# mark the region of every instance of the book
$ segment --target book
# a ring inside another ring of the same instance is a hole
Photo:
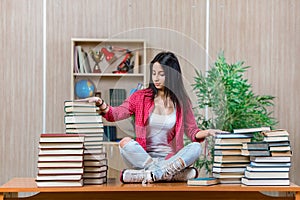
[[[46,162],[64,161],[83,161],[83,155],[39,155],[38,157],[38,161],[43,162],[43,161]]]
[[[232,145],[241,144],[246,142],[250,142],[251,140],[251,138],[216,138],[215,140],[215,144],[228,144]]]
[[[215,138],[251,138],[254,136],[251,134],[245,134],[229,133],[218,133],[220,134],[216,134]]]
[[[99,167],[104,165],[108,165],[108,161],[105,157],[105,159],[99,160],[90,160],[84,161],[84,166],[97,166]]]
[[[253,150],[246,149],[242,149],[241,152],[242,155],[245,156],[270,156],[271,154],[269,150],[257,149],[258,150],[251,149]]]
[[[270,127],[257,127],[253,128],[245,128],[237,129],[233,129],[233,133],[252,133],[265,131],[269,131],[271,130]]]
[[[220,178],[218,179],[220,183],[221,184],[240,184],[241,182],[241,178]]]
[[[65,124],[66,129],[91,129],[89,128],[93,129],[95,128],[96,129],[103,128],[103,123],[72,123],[68,124]]]
[[[270,179],[275,178],[273,179],[279,178],[277,179],[283,178],[287,178],[285,179],[289,178],[289,172],[280,171],[276,172],[278,171],[247,171],[246,169],[245,173],[245,177],[247,178],[258,179]]]
[[[272,137],[270,136],[268,137],[264,137],[263,141],[268,142],[276,142],[285,141],[289,141],[289,137],[287,136],[276,136]]]
[[[84,171],[83,167],[75,168],[68,168],[64,167],[62,168],[39,168],[38,173],[41,174],[83,174]]]
[[[273,147],[284,146],[290,146],[290,141],[280,141],[276,142],[270,142],[268,143],[269,147]]]
[[[84,154],[84,159],[83,157],[84,161],[89,160],[102,160],[106,158],[106,152],[102,153],[96,154]]]
[[[291,162],[291,157],[282,156],[274,157],[270,156],[266,157],[252,157],[251,155],[250,160],[250,161],[257,162],[274,162],[272,163],[277,162]]]
[[[98,172],[107,171],[108,170],[108,166],[106,165],[102,165],[104,166],[85,166],[84,171],[85,172]]]
[[[51,181],[46,181],[36,180],[36,183],[38,187],[82,187],[83,185],[83,179],[79,179],[81,180],[75,180],[65,181],[61,180],[53,181],[49,180]]]
[[[244,167],[219,167],[213,166],[213,167],[212,171],[215,172],[219,173],[222,172],[244,172],[246,168]]]
[[[246,142],[248,143],[243,143],[242,145],[242,149],[255,150],[268,150],[269,148],[269,144],[266,142]]]
[[[60,175],[54,174],[56,175],[48,175],[38,174],[36,178],[36,180],[41,181],[45,181],[49,180],[47,181],[54,180],[65,180],[63,181],[72,180],[78,180],[82,179],[82,175],[78,174],[72,174]]]
[[[40,135],[40,143],[51,142],[56,142],[54,143],[61,142],[65,143],[68,142],[84,142],[84,137],[83,135],[75,134],[56,134],[52,133],[46,134],[48,133],[44,133]]]
[[[288,179],[273,179],[275,178],[269,179],[252,179],[245,177],[244,176],[241,180],[242,184],[250,186],[286,186],[290,185],[290,180]]]
[[[228,144],[215,144],[214,147],[215,150],[220,150],[233,149],[237,149],[241,150],[242,146],[242,144],[232,144],[234,145]]]
[[[249,166],[246,167],[246,170],[249,171],[271,171],[282,172],[286,172],[290,171],[290,167],[280,167],[274,166],[276,167],[269,166],[265,166],[261,167],[249,165]]]
[[[66,128],[66,133],[69,134],[84,134],[86,136],[85,134],[99,133],[103,133],[104,131],[104,129],[102,128],[76,128],[78,129],[74,128]]]
[[[122,104],[126,98],[126,91],[125,89],[121,89],[116,88],[112,89],[109,89],[110,105],[113,106],[118,106]]]
[[[37,168],[43,168],[60,167],[83,167],[83,162],[81,161],[63,161],[49,162],[45,161],[47,162],[43,162],[39,161],[37,166],[39,167]]]
[[[290,167],[291,165],[291,163],[289,162],[255,162],[251,161],[250,164],[250,166],[261,167]]]
[[[70,143],[66,142],[40,142],[39,145],[39,149],[63,149],[61,148],[70,149],[78,149],[83,148],[83,142],[71,142],[73,143],[69,142]]]
[[[214,162],[213,165],[213,167],[225,167],[223,168],[232,167],[240,167],[247,168],[245,167],[249,164],[248,162],[244,163],[233,163],[235,162],[230,163],[216,162]]]
[[[65,124],[72,123],[102,123],[102,116],[98,115],[66,115],[65,114],[64,119]]]
[[[229,156],[214,156],[214,160],[215,162],[230,163],[249,163],[249,157],[245,156],[237,155],[231,155]]]
[[[73,112],[75,113],[79,112],[77,113],[96,113],[99,109],[99,107],[94,106],[88,107],[90,106],[68,106],[64,107],[64,112],[69,113]]]
[[[214,153],[215,157],[217,155],[241,155],[241,150],[239,149],[230,149],[216,150],[215,148]]]
[[[218,178],[240,178],[244,177],[244,172],[221,172],[219,173],[213,172],[213,177]]]
[[[61,148],[63,149],[41,149],[40,148],[39,153],[40,157],[42,155],[82,155],[83,153],[83,148],[79,149],[65,149]]]
[[[103,177],[101,178],[88,178],[84,179],[84,184],[87,185],[99,185],[103,184],[107,182],[107,177]]]
[[[291,157],[292,155],[292,151],[272,151],[271,154],[271,156],[276,157],[282,157],[286,156]]]
[[[83,179],[90,178],[99,178],[106,177],[107,175],[107,170],[103,171],[97,172],[84,172],[83,177],[85,178]]]
[[[278,130],[264,131],[262,132],[264,136],[268,136],[266,137],[273,136],[289,136],[289,132],[288,134],[287,130],[281,129],[276,129]]]
[[[290,151],[291,149],[291,147],[289,146],[271,146],[270,149],[271,153],[273,151]]]
[[[215,185],[219,183],[219,180],[217,178],[211,177],[200,177],[196,178],[187,180],[187,185],[194,186],[204,186]]]

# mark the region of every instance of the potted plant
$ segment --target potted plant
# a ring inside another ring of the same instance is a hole
[[[244,78],[244,74],[249,66],[244,66],[244,62],[240,61],[233,64],[227,64],[223,51],[218,56],[212,67],[204,74],[198,70],[194,78],[193,91],[195,92],[197,99],[197,105],[195,108],[195,112],[199,129],[218,129],[231,132],[235,129],[244,128],[249,128],[266,126],[271,127],[277,123],[275,119],[271,116],[272,112],[270,108],[274,106],[273,101],[274,97],[269,95],[255,95],[247,79]],[[207,138],[205,144],[205,149],[203,153],[194,165],[200,169],[204,167],[207,173],[211,173],[213,161],[213,138]],[[255,140],[261,140],[260,135],[259,134],[255,135]]]

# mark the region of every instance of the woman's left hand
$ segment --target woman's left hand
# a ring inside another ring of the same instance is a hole
[[[214,136],[218,133],[228,133],[227,131],[223,131],[218,129],[205,129],[207,130],[203,130],[199,131],[196,135],[196,138],[199,139],[211,136],[215,137]]]

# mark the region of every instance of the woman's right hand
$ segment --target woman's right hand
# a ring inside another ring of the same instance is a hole
[[[103,101],[104,100],[99,97],[89,97],[87,98],[75,100],[78,101],[89,102],[89,103],[93,102],[96,103],[96,106],[100,106],[103,102]]]

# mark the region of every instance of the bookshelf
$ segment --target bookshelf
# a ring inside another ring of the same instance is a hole
[[[144,40],[140,39],[110,39],[88,38],[71,38],[71,45],[71,99],[77,99],[74,89],[77,81],[84,79],[90,80],[95,86],[96,92],[101,93],[101,97],[110,104],[110,89],[122,89],[126,91],[125,97],[129,96],[132,89],[136,88],[139,83],[146,85],[146,44]],[[121,138],[127,135],[133,131],[132,123],[130,119],[112,123],[104,120],[104,125],[111,126],[116,126],[117,130],[117,138]],[[95,62],[92,56],[92,53],[99,53],[100,61],[95,71],[94,68]],[[85,63],[80,56],[80,50],[85,52]],[[86,60],[90,64],[86,65]]]

